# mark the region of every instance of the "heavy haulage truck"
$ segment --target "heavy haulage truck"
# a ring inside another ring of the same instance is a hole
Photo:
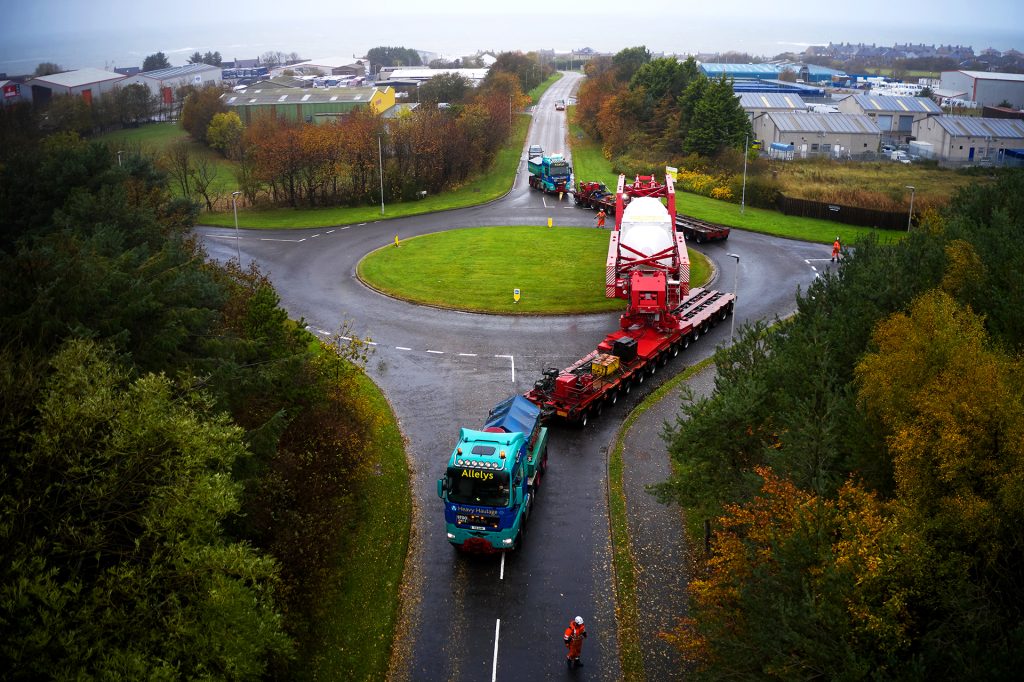
[[[445,474],[437,483],[437,493],[444,503],[447,538],[451,544],[465,551],[487,553],[518,548],[522,540],[523,531],[547,466],[547,429],[541,425],[541,410],[521,396],[513,396],[500,403],[491,410],[482,430],[461,429],[458,442],[449,459]]]
[[[532,188],[551,194],[563,193],[572,188],[571,182],[572,168],[562,154],[553,154],[528,158],[528,170],[530,174],[529,183]]]
[[[542,418],[558,418],[583,426],[632,389],[718,322],[732,313],[735,297],[731,294],[689,286],[689,263],[683,233],[676,229],[675,190],[670,176],[663,185],[650,176],[640,176],[629,186],[621,175],[616,192],[614,229],[610,236],[606,268],[605,294],[610,298],[621,298],[627,301],[627,310],[620,318],[620,329],[608,335],[595,349],[564,369],[548,368],[525,397],[540,409]]]

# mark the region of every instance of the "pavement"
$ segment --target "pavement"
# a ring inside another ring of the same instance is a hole
[[[689,386],[696,398],[710,395],[714,388],[715,366],[711,365],[676,387],[638,418],[623,438],[623,484],[631,543],[637,578],[637,611],[642,614],[639,626],[645,672],[648,680],[678,679],[685,665],[677,649],[660,635],[676,628],[679,619],[688,613],[687,586],[690,574],[692,548],[688,547],[684,532],[684,515],[680,506],[660,504],[647,487],[665,481],[670,475],[671,467],[666,443],[662,436],[666,425],[675,423],[681,411],[683,386]]]

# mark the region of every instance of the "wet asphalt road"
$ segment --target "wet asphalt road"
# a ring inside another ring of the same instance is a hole
[[[606,508],[606,450],[619,423],[646,391],[637,391],[583,430],[552,426],[549,446],[550,462],[521,550],[501,558],[462,557],[447,542],[436,486],[461,426],[479,427],[491,406],[511,394],[527,391],[545,367],[564,367],[593,348],[618,323],[616,314],[548,317],[505,317],[454,312],[402,303],[365,288],[355,277],[355,265],[364,254],[402,238],[459,227],[554,223],[593,229],[593,213],[528,189],[524,155],[514,187],[507,197],[487,205],[437,214],[331,228],[272,231],[242,231],[237,244],[244,264],[254,259],[271,278],[289,314],[324,336],[336,332],[347,320],[353,333],[376,343],[366,370],[388,396],[407,438],[416,507],[408,579],[412,581],[402,616],[409,637],[402,643],[407,670],[395,671],[398,679],[426,680],[619,679]],[[736,322],[785,316],[793,311],[797,287],[805,288],[828,261],[828,247],[734,231],[727,242],[700,247],[719,267],[715,288],[732,290],[737,272],[731,253],[739,255]],[[565,149],[565,112],[554,112],[554,101],[567,98],[580,77],[566,73],[538,103],[527,144],[540,144],[549,152]],[[645,390],[704,357],[729,338],[729,321],[713,329],[644,385]],[[583,650],[584,669],[566,672],[561,634],[574,615],[584,616],[589,634]],[[234,229],[199,227],[210,258],[224,260],[236,257]],[[685,195],[680,196],[679,211],[686,213]]]

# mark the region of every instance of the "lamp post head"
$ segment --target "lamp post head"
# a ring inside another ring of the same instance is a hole
[[[740,258],[741,257],[737,254],[731,253],[727,253],[726,255],[735,259],[736,259],[737,263],[739,262]]]
[[[911,191],[915,191],[913,190],[917,189],[913,186],[908,185],[904,187],[907,189],[910,189]]]

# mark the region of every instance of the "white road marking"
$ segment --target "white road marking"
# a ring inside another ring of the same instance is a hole
[[[426,350],[427,353],[436,354],[442,354],[446,353],[444,351],[432,350]]]
[[[350,229],[351,225],[350,226],[346,226],[341,228],[338,229],[340,230],[345,230]]]
[[[338,337],[343,340],[351,341],[352,340],[351,337],[343,336]]]
[[[475,357],[478,355],[475,353],[458,353],[459,356],[466,357]]]
[[[331,234],[335,232],[335,230],[330,230],[326,232],[328,233],[326,234]]]
[[[492,682],[496,682],[496,674],[498,654],[500,625],[500,619],[497,619],[495,633],[494,654],[492,672]]]
[[[362,226],[368,224],[365,222],[363,223],[358,224],[358,226]]]
[[[235,239],[240,239],[240,238],[233,235],[223,235],[209,234],[211,235],[207,235],[212,238]]]
[[[508,358],[511,362],[511,369],[512,383],[515,384],[515,372],[514,355],[495,355],[495,357],[504,358]]]
[[[264,238],[259,238],[259,240],[264,241],[284,242],[299,243],[303,242],[307,239],[304,238],[300,239],[286,239]]]
[[[408,347],[395,346],[397,347],[394,347],[398,350],[409,351],[413,350],[412,349]]]
[[[817,267],[812,265],[811,268],[814,272],[817,272]]]
[[[542,201],[543,205],[545,208],[549,208],[546,202],[546,198],[542,193]]]
[[[376,342],[369,341],[365,344],[372,346],[376,346],[379,344]]]
[[[505,555],[504,551],[501,555],[500,569],[499,580],[503,580],[504,567],[505,559]]]

